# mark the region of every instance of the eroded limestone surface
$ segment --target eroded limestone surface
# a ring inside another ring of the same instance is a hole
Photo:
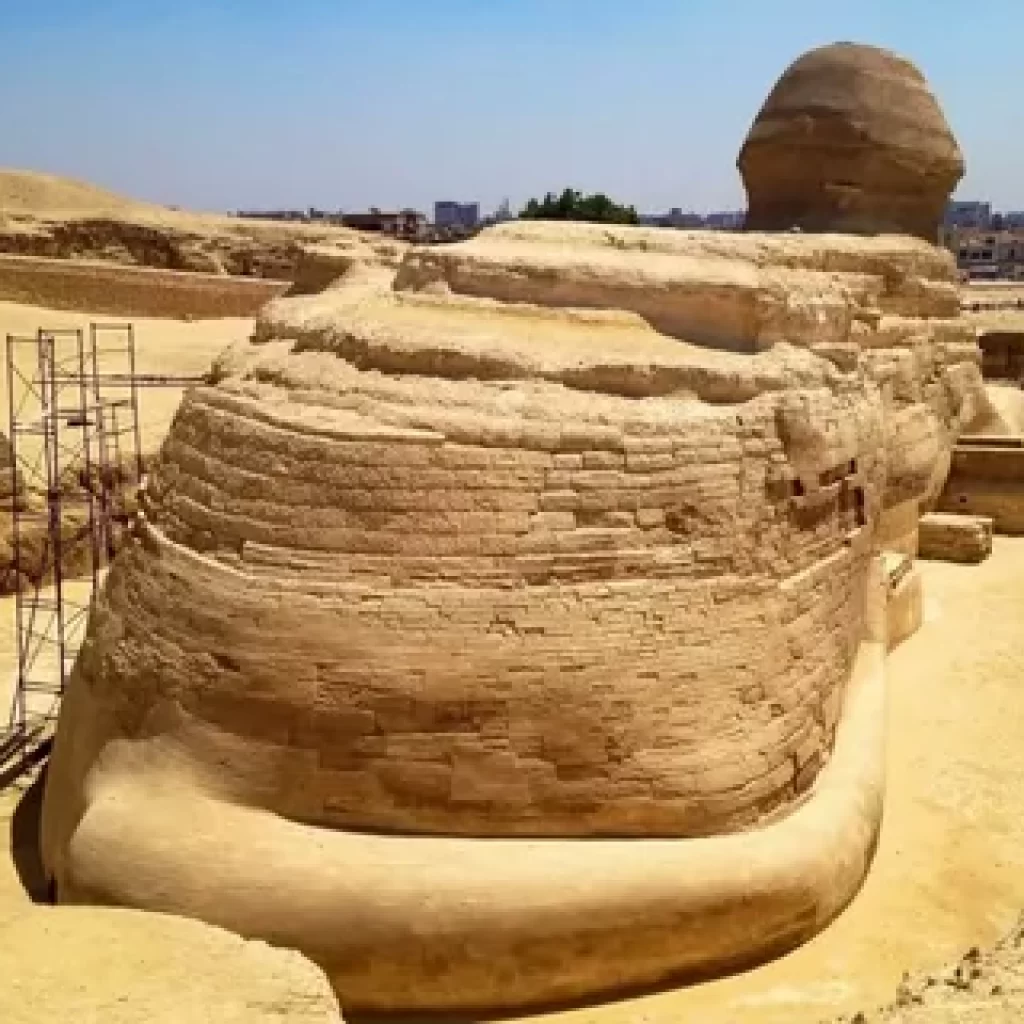
[[[184,913],[302,949],[326,969],[347,1006],[511,1006],[656,982],[688,970],[723,969],[778,952],[818,930],[852,897],[869,862],[881,810],[880,568],[874,552],[942,489],[954,438],[984,403],[973,332],[961,325],[950,257],[909,237],[736,235],[518,223],[490,230],[471,242],[410,252],[396,273],[358,267],[327,293],[272,302],[251,340],[218,361],[215,385],[193,391],[182,405],[150,482],[137,539],[112,567],[62,713],[45,806],[44,851],[62,899],[113,902]]]

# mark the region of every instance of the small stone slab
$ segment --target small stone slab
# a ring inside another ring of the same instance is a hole
[[[919,557],[923,558],[963,563],[980,563],[992,552],[993,521],[991,517],[945,513],[931,513],[921,517],[919,524]]]

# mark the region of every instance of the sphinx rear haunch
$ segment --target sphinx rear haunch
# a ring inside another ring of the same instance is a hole
[[[882,806],[884,595],[878,551],[912,545],[917,513],[940,494],[955,437],[984,405],[975,336],[961,320],[951,259],[915,238],[681,232],[519,222],[491,229],[467,243],[411,250],[397,270],[359,266],[321,295],[276,300],[263,311],[251,342],[223,355],[212,380],[184,400],[151,476],[136,537],[110,571],[63,707],[44,806],[44,856],[63,900],[106,902],[194,916],[304,951],[328,971],[345,1007],[495,1009],[569,999],[749,964],[791,947],[824,926],[857,891],[873,852]]]

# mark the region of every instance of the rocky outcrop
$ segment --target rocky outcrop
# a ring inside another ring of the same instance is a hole
[[[911,234],[935,243],[948,198],[964,172],[962,157],[941,110],[920,72],[908,61],[888,51],[869,46],[839,43],[809,51],[792,64],[778,81],[757,116],[737,161],[748,195],[748,230],[789,230]]]
[[[45,857],[63,900],[109,902],[187,914],[299,947],[324,967],[347,1005],[379,1008],[526,1005],[732,967],[780,952],[822,927],[853,895],[869,863],[880,815],[885,579],[874,553],[890,510],[932,501],[946,472],[951,446],[983,393],[973,333],[961,329],[950,257],[913,239],[709,234],[525,223],[490,230],[469,243],[410,251],[397,273],[354,267],[337,286],[312,297],[279,299],[266,308],[251,342],[230,351],[182,405],[149,483],[138,536],[112,567],[64,703],[43,816]],[[175,814],[190,822],[185,834],[165,824]]]
[[[182,216],[166,215],[158,219],[131,216],[98,218],[79,215],[0,218],[0,252],[13,255],[66,260],[89,260],[165,270],[283,280],[306,278],[311,262],[322,268],[330,257],[344,270],[354,259],[375,260],[394,267],[405,247],[402,242],[371,239],[341,228],[290,225],[223,217]]]
[[[56,260],[87,260],[163,270],[296,282],[302,290],[327,284],[357,261],[396,266],[407,246],[393,239],[321,223],[296,223],[190,212],[134,201],[80,182],[44,174],[0,169],[0,254]],[[119,310],[120,315],[163,315],[145,311],[141,314]]]

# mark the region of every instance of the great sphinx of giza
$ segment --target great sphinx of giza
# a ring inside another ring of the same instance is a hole
[[[502,224],[465,243],[411,250],[397,271],[358,266],[321,295],[276,300],[262,313],[251,343],[227,353],[182,404],[146,490],[136,538],[116,559],[99,600],[62,709],[44,803],[44,856],[61,901],[110,903],[191,916],[305,952],[328,972],[345,1008],[502,1008],[585,997],[748,965],[791,948],[825,926],[854,896],[869,866],[883,809],[885,591],[878,554],[887,545],[912,546],[917,514],[940,492],[954,439],[984,401],[973,332],[961,322],[952,258],[927,241],[920,205],[882,201],[863,177],[854,225],[835,215],[834,193],[793,221],[804,233],[712,233],[528,222]],[[936,103],[907,62],[873,48],[837,45],[803,59],[831,101],[800,114],[803,133],[833,142],[881,78],[896,110],[901,88],[927,109],[925,146],[959,155]],[[771,98],[743,152],[752,159]],[[753,194],[760,188],[756,160],[743,170]],[[810,234],[836,226],[859,234]]]

